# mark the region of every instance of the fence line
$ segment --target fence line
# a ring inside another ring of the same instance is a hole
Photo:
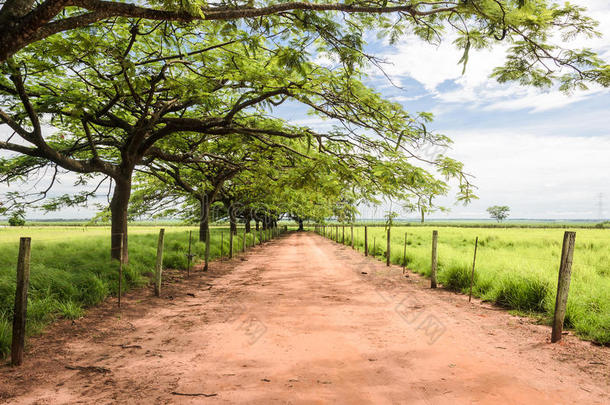
[[[573,258],[576,232],[565,231],[559,271],[555,307],[554,311],[551,343],[557,342],[561,339],[567,304],[571,275],[571,269]],[[436,288],[437,247],[438,235],[438,231],[434,230],[432,234],[431,243],[431,288]],[[471,273],[469,283],[469,302],[471,301],[473,288],[477,255],[477,251],[479,246],[479,237],[477,236],[474,242],[474,250]],[[388,267],[390,262],[391,243],[390,231],[391,233],[391,226],[386,226],[387,242],[387,247],[385,253],[382,251],[382,257],[386,257]],[[368,255],[368,225],[364,227],[364,250],[365,256]],[[404,244],[403,263],[406,259],[407,239],[407,234],[405,234]],[[376,237],[373,237],[373,254],[376,258]],[[547,263],[551,260],[549,259],[532,258],[536,260],[543,260]],[[345,244],[345,239],[340,242]],[[314,229],[319,230],[318,225]]]
[[[17,282],[13,320],[11,354],[11,363],[16,366],[21,365],[23,361],[23,351],[25,339],[27,312],[27,297],[29,286],[29,278],[31,243],[31,238],[21,237],[20,242],[16,272]],[[164,245],[170,235],[181,235],[182,231],[166,233],[164,228],[160,228],[157,244],[157,252],[152,281],[155,296],[159,296],[161,292]],[[254,247],[257,240],[259,244],[269,241],[288,231],[287,226],[275,229],[271,227],[263,230],[246,233],[244,226],[243,247],[243,252],[247,251],[247,239],[252,239]],[[117,306],[121,308],[121,298],[123,291],[122,281],[123,277],[123,261],[118,259],[118,279]],[[187,271],[187,278],[190,274],[191,266],[191,259],[196,256],[192,253],[192,230],[188,230]],[[209,257],[212,232],[208,232],[206,243],[206,267]],[[229,255],[233,257],[233,234],[229,229],[230,235],[229,242],[230,246]],[[62,241],[69,242],[70,238],[55,238],[50,240],[44,238],[44,242]],[[220,228],[221,240],[221,260],[223,252],[224,228]],[[123,250],[123,237],[121,237],[118,249]],[[111,233],[104,236],[122,236],[122,233]]]

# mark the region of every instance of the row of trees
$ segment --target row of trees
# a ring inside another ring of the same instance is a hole
[[[148,1],[133,3],[91,0],[0,0],[0,151],[0,180],[9,184],[43,181],[34,192],[7,191],[0,208],[5,213],[36,205],[48,210],[83,204],[107,190],[109,202],[106,212],[111,221],[112,257],[128,261],[128,249],[119,257],[119,245],[128,246],[128,217],[146,215],[178,215],[200,222],[200,240],[207,240],[210,206],[222,203],[234,229],[237,220],[257,220],[269,227],[286,214],[298,221],[335,217],[350,221],[358,204],[387,197],[426,213],[434,209],[434,197],[448,193],[448,180],[458,183],[457,201],[467,202],[473,197],[471,184],[460,163],[442,154],[425,153],[434,145],[444,150],[451,140],[427,129],[430,113],[411,114],[366,85],[366,72],[381,61],[366,52],[363,37],[372,31],[395,42],[409,32],[433,44],[451,29],[457,47],[464,49],[464,65],[470,49],[490,46],[497,41],[510,41],[506,64],[494,73],[500,81],[514,80],[539,87],[559,83],[566,91],[590,82],[609,85],[610,69],[591,51],[562,49],[549,43],[549,35],[557,29],[568,35],[594,34],[595,23],[573,5],[558,6],[542,1],[356,1],[334,3],[264,2],[257,4]],[[275,116],[279,108],[306,108],[329,129],[321,131]],[[48,198],[57,180],[66,171],[77,175],[74,193]]]

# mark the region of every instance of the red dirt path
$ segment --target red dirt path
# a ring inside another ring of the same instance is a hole
[[[310,233],[294,233],[254,249],[244,257],[213,264],[207,274],[198,272],[187,281],[175,273],[168,273],[169,282],[160,299],[152,296],[150,288],[128,293],[120,313],[110,300],[75,322],[59,320],[42,336],[31,339],[22,368],[0,367],[0,402],[43,404],[76,403],[189,403],[310,404],[314,403],[375,404],[610,404],[610,351],[567,335],[561,345],[548,344],[549,329],[477,301],[469,304],[464,296],[441,290],[429,290],[427,281],[413,274],[404,278],[399,267],[386,268],[382,263],[364,257],[357,252]],[[98,367],[94,369],[69,369],[65,366]]]

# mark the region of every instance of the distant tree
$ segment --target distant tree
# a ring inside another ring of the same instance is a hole
[[[15,210],[10,218],[9,216],[8,222],[10,226],[23,226],[25,225],[25,221],[24,217],[25,215],[25,211],[23,210],[16,210],[16,212]]]
[[[496,219],[497,222],[500,222],[507,218],[509,214],[510,208],[511,207],[505,206],[492,206],[488,208],[487,207],[487,212],[490,214],[491,218]]]

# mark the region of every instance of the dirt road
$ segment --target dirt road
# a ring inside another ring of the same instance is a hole
[[[442,290],[430,291],[425,280],[412,274],[405,278],[398,267],[386,268],[383,264],[313,234],[294,233],[254,249],[244,257],[214,264],[208,274],[199,273],[187,280],[176,276],[158,299],[147,288],[127,295],[122,312],[117,312],[112,301],[92,310],[79,321],[59,321],[45,335],[31,340],[25,365],[17,370],[4,365],[0,369],[0,402],[53,404],[64,403],[200,403],[301,404],[324,403],[359,404],[609,404],[610,352],[567,335],[563,345],[548,344],[549,329],[480,302],[469,304],[464,296]]]

